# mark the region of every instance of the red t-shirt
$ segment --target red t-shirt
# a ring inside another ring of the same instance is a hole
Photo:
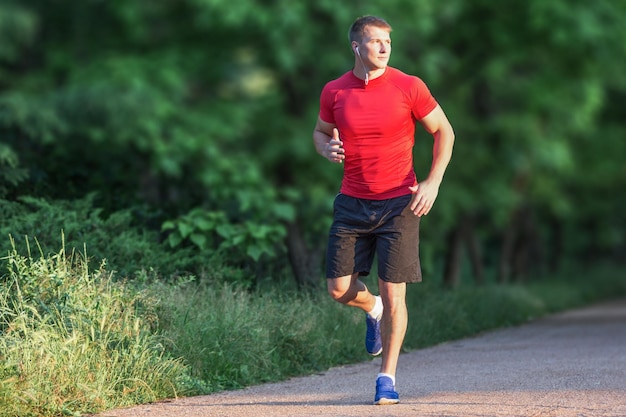
[[[408,75],[395,68],[387,67],[383,75],[369,81],[367,85],[350,71],[339,78],[326,84],[322,91],[320,101],[320,119],[336,126],[345,149],[344,174],[341,187],[341,193],[358,198],[380,200],[398,197],[412,193],[408,187],[416,184],[412,153],[416,121],[428,115],[438,104],[423,81],[417,77]]]

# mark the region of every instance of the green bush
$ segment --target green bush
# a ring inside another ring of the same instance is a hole
[[[8,145],[0,143],[0,198],[4,198],[10,191],[18,186],[22,182],[26,180],[28,175],[26,169],[19,166],[19,158],[15,151]]]
[[[94,205],[95,193],[81,199],[49,201],[31,197],[23,197],[16,201],[0,200],[0,218],[4,219],[0,226],[0,236],[13,236],[19,253],[28,250],[25,237],[34,238],[44,251],[58,248],[59,236],[63,233],[65,237],[65,245],[69,250],[73,249],[87,253],[89,259],[98,264],[106,259],[107,270],[116,271],[117,275],[124,277],[131,277],[144,269],[149,269],[162,276],[167,276],[199,270],[206,260],[206,253],[203,260],[198,250],[183,247],[174,250],[160,243],[160,235],[158,231],[152,231],[137,223],[134,209],[121,210],[107,215]],[[8,253],[12,250],[7,239],[0,239],[0,253]]]

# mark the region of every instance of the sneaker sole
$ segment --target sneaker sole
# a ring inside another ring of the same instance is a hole
[[[377,356],[381,354],[383,350],[382,347],[380,350],[376,352],[370,353],[370,355],[375,356]]]
[[[374,405],[391,405],[399,403],[399,399],[392,399],[386,398],[382,398],[377,401],[374,402]]]

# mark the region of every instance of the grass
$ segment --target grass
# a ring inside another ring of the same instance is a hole
[[[252,294],[225,284],[199,285],[192,283],[178,288],[158,283],[150,289],[162,295],[162,305],[160,326],[165,337],[174,342],[170,348],[175,357],[183,357],[190,366],[191,374],[194,379],[203,381],[205,392],[210,392],[241,387],[252,384],[283,379],[287,377],[326,369],[331,366],[363,359],[360,333],[358,338],[361,343],[356,343],[357,333],[353,329],[361,325],[361,317],[342,310],[340,306],[318,298],[295,293],[283,294],[273,291],[260,294]],[[350,336],[354,339],[355,344],[349,342]]]
[[[410,314],[409,325],[404,347],[411,349],[421,348],[443,342],[477,334],[487,330],[516,325],[544,316],[548,314],[626,295],[626,277],[622,269],[613,266],[595,265],[592,270],[563,271],[559,276],[538,277],[527,283],[521,284],[489,284],[481,286],[467,285],[452,291],[426,284],[410,287],[407,298]]]
[[[49,257],[18,256],[15,252],[7,256],[8,272],[0,281],[0,416],[44,416],[73,415],[115,407],[120,407],[185,394],[179,390],[180,383],[187,375],[186,367],[181,360],[169,357],[160,337],[154,333],[156,316],[151,311],[153,301],[143,295],[113,281],[110,274],[101,269],[92,273],[86,269],[84,256],[68,255],[63,251]]]
[[[78,415],[174,397],[208,393],[323,371],[333,366],[370,360],[363,347],[364,322],[362,313],[335,303],[323,292],[307,295],[276,288],[254,293],[217,280],[203,279],[175,283],[158,281],[117,282],[104,266],[95,271],[88,270],[85,256],[63,251],[44,258],[41,252],[34,258],[29,250],[25,257],[13,251],[6,259],[7,274],[0,277],[0,416],[49,416]],[[434,284],[411,285],[408,294],[410,317],[405,348],[410,350],[472,335],[490,329],[518,324],[552,312],[626,294],[626,280],[617,268],[599,268],[568,275],[566,280],[553,277],[538,279],[524,285],[467,285],[455,290],[445,290]]]

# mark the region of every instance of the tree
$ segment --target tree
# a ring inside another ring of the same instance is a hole
[[[331,1],[185,0],[174,2],[56,2],[33,0],[26,2],[8,1],[0,5],[0,32],[6,40],[0,49],[0,131],[6,170],[0,178],[12,193],[50,198],[79,198],[94,190],[105,213],[146,203],[151,215],[138,221],[163,225],[164,238],[175,248],[184,246],[220,253],[233,264],[249,270],[251,284],[260,276],[278,274],[288,259],[299,287],[318,286],[332,198],[339,186],[341,166],[330,166],[314,152],[311,139],[321,87],[351,66],[347,29],[356,16],[366,13],[383,15],[395,27],[392,65],[423,77],[450,117],[459,139],[436,208],[423,225],[422,265],[431,273],[442,263],[448,284],[459,281],[463,248],[467,248],[477,280],[500,266],[500,281],[530,273],[531,266],[585,252],[586,243],[572,244],[581,227],[592,232],[596,253],[624,249],[623,220],[612,202],[624,183],[622,164],[613,152],[622,152],[622,114],[614,109],[625,93],[621,70],[626,34],[619,19],[626,7],[618,0],[600,0],[592,4],[578,0],[490,2],[486,0],[437,2],[394,0],[340,4]],[[415,155],[418,177],[425,176],[430,165],[431,138],[423,132],[417,132]],[[601,125],[602,141],[594,140]]]

